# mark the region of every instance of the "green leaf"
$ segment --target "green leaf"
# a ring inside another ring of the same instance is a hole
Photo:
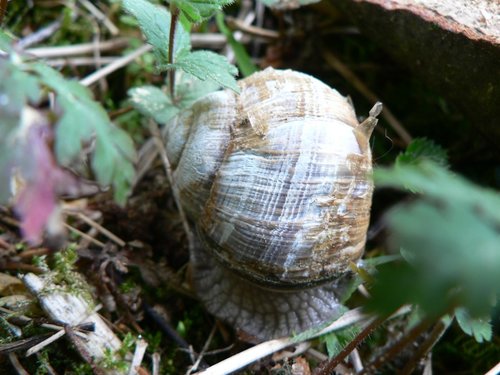
[[[16,64],[6,59],[0,59],[0,113],[2,117],[7,116],[17,115],[28,102],[35,104],[40,100],[41,94],[39,83],[37,78],[23,71],[24,66],[21,64]],[[0,123],[0,131],[5,124]]]
[[[233,50],[235,54],[237,64],[243,76],[246,77],[254,73],[259,70],[255,64],[253,63],[244,46],[239,42],[235,39],[230,29],[225,25],[224,20],[224,16],[222,12],[218,12],[216,15],[216,19],[217,25],[219,29],[226,37],[228,42]]]
[[[448,201],[449,202],[460,202],[471,207],[477,207],[485,215],[495,221],[500,220],[500,197],[497,192],[487,189],[479,187],[465,179],[458,176],[433,163],[427,162],[423,162],[418,165],[408,165],[385,169],[381,168],[376,169],[374,173],[375,182],[377,187],[391,187],[403,189],[409,188],[415,191],[418,191],[430,198]]]
[[[28,103],[37,104],[41,96],[41,90],[37,78],[23,71],[23,66],[21,62],[17,64],[6,59],[0,59],[0,163],[0,202],[6,202],[10,195],[10,178],[11,174],[10,167],[13,162],[18,156],[18,149],[12,146],[14,141],[13,138],[19,128],[21,113],[23,109]]]
[[[211,81],[203,81],[189,74],[179,71],[178,76],[176,90],[180,108],[187,108],[191,106],[195,101],[204,96],[219,89],[220,89],[220,85],[215,82]]]
[[[333,332],[325,335],[321,337],[321,341],[325,343],[327,350],[329,358],[331,358],[339,354],[344,348],[348,344],[361,332],[361,327],[358,325],[353,325],[339,331]]]
[[[0,50],[6,52],[11,52],[12,50],[12,42],[14,41],[14,37],[2,30],[0,30]]]
[[[484,341],[491,341],[492,335],[492,327],[489,321],[490,319],[489,317],[475,318],[471,317],[469,313],[466,309],[462,308],[456,308],[455,314],[458,323],[463,331],[467,334],[474,337],[474,338],[478,343],[482,343]]]
[[[230,4],[234,2],[234,0],[174,0],[173,2],[178,8],[182,13],[182,15],[188,19],[192,23],[198,23],[204,20],[209,18],[214,15],[216,11],[222,10],[223,7]]]
[[[169,64],[165,67],[168,69],[174,68],[181,69],[187,73],[190,74],[203,81],[212,81],[226,88],[231,89],[236,92],[239,92],[239,88],[236,81],[235,77],[238,73],[237,68],[228,62],[228,61],[225,57],[210,51],[195,51],[195,52],[184,54],[173,64]]]
[[[438,316],[449,313],[457,306],[463,306],[474,318],[487,315],[500,291],[500,254],[499,250],[500,238],[500,195],[492,191],[477,186],[432,163],[423,162],[418,165],[405,165],[390,169],[377,170],[375,174],[377,185],[400,187],[408,185],[422,193],[419,198],[392,210],[386,217],[391,233],[390,239],[395,248],[404,248],[405,259],[411,259],[411,264],[403,262],[381,266],[372,291],[373,298],[371,306],[387,313],[406,303],[419,304],[427,314]]]
[[[60,164],[67,166],[79,155],[82,149],[82,144],[89,141],[95,136],[96,146],[92,158],[92,167],[100,183],[106,185],[113,185],[115,198],[120,204],[124,203],[133,179],[134,171],[133,163],[135,159],[135,151],[132,140],[127,133],[112,124],[103,108],[96,102],[92,98],[89,90],[77,82],[64,79],[58,72],[43,64],[33,64],[32,68],[39,75],[42,82],[56,92],[59,105],[63,111],[56,127],[56,136],[55,149],[57,158]]]
[[[180,109],[173,104],[169,96],[165,94],[162,90],[154,86],[141,86],[129,90],[128,94],[133,105],[138,111],[144,115],[151,117],[158,123],[164,124],[178,113]]]
[[[135,17],[138,21],[141,29],[147,40],[147,42],[153,46],[153,51],[159,64],[168,64],[168,59],[169,39],[171,16],[167,9],[161,6],[155,5],[146,0],[124,0],[123,3],[125,10]],[[173,56],[175,62],[178,55],[186,53],[191,49],[189,33],[185,30],[183,26],[178,24],[176,27]]]
[[[416,138],[408,145],[407,149],[396,158],[396,165],[398,166],[406,164],[416,164],[423,161],[431,161],[437,164],[445,167],[448,166],[448,158],[447,151],[432,141],[425,138]]]

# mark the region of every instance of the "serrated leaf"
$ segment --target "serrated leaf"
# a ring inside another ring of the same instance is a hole
[[[491,341],[492,335],[492,328],[489,317],[475,318],[471,317],[469,313],[466,309],[462,308],[456,308],[455,314],[458,323],[463,331],[467,334],[474,337],[474,338],[478,343],[482,343],[484,341]]]
[[[174,0],[174,3],[188,20],[193,23],[198,23],[204,20],[209,18],[214,15],[216,11],[221,10],[225,6],[230,4],[234,2],[234,0]]]
[[[179,108],[173,104],[169,96],[165,94],[162,90],[154,86],[141,86],[129,90],[128,94],[133,105],[138,111],[144,115],[151,117],[158,123],[164,124],[179,112]]]
[[[325,344],[327,349],[328,357],[331,358],[335,356],[341,352],[347,344],[349,344],[361,331],[361,327],[358,325],[353,325],[349,327],[335,332],[333,332],[325,335],[320,338]]]
[[[124,0],[123,3],[125,10],[135,17],[138,21],[141,29],[146,38],[147,42],[153,46],[153,51],[159,64],[168,64],[169,39],[171,16],[167,9],[161,6],[155,5],[146,0]],[[177,25],[175,35],[173,57],[175,62],[178,55],[188,52],[191,48],[189,34],[182,25]]]
[[[216,19],[217,25],[220,31],[226,36],[227,40],[231,47],[235,55],[237,64],[243,76],[247,77],[252,74],[259,70],[255,64],[252,61],[244,46],[234,38],[232,31],[225,25],[224,21],[224,17],[223,13],[219,12],[216,15]]]
[[[210,51],[195,51],[195,52],[184,54],[173,64],[169,64],[165,67],[168,69],[175,68],[181,69],[187,73],[192,75],[203,81],[207,80],[217,83],[223,87],[231,89],[236,92],[239,92],[239,88],[236,81],[235,77],[238,73],[237,68],[231,64],[229,62],[225,57]]]
[[[411,258],[411,264],[403,263],[381,266],[372,293],[374,298],[372,305],[386,313],[405,303],[419,304],[426,313],[437,316],[448,313],[454,306],[463,306],[474,317],[483,316],[489,312],[496,296],[500,293],[500,254],[499,250],[500,238],[500,195],[489,190],[477,186],[457,176],[434,164],[424,162],[417,165],[406,165],[390,169],[379,170],[374,174],[377,184],[399,187],[409,184],[421,192],[420,198],[408,204],[399,206],[390,212],[387,217],[391,232],[391,242],[397,248],[404,248],[406,258]]]
[[[416,164],[423,161],[430,161],[445,167],[448,165],[448,156],[446,150],[431,140],[424,138],[416,138],[408,145],[407,149],[396,158],[396,165],[411,164]]]
[[[58,95],[58,103],[62,109],[62,114],[56,126],[55,148],[58,161],[62,165],[67,165],[82,151],[82,144],[89,141],[95,135],[96,143],[96,148],[92,157],[92,166],[100,183],[105,185],[112,184],[114,188],[115,199],[120,203],[124,203],[131,182],[133,178],[133,163],[135,159],[135,152],[132,140],[127,133],[112,124],[103,108],[92,99],[88,89],[76,82],[64,79],[58,72],[42,64],[34,64],[33,68],[40,76],[43,83],[55,91]]]
[[[403,189],[411,188],[412,190],[420,192],[430,197],[451,202],[460,202],[471,207],[477,207],[488,217],[496,221],[500,220],[500,197],[497,192],[484,188],[479,187],[465,179],[458,176],[435,164],[430,162],[423,162],[417,165],[407,165],[394,168],[379,168],[375,170],[374,176],[377,187],[393,187]]]

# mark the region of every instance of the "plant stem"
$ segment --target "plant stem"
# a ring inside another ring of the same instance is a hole
[[[420,360],[426,356],[440,339],[448,327],[449,327],[449,323],[445,324],[441,319],[433,328],[428,338],[422,343],[418,349],[407,363],[403,369],[400,373],[400,375],[410,375]]]
[[[8,0],[0,0],[0,26],[3,22],[4,16],[6,13]]]
[[[171,4],[170,6],[171,18],[169,34],[168,64],[174,64],[173,58],[174,44],[176,28],[179,16],[179,11],[175,5]],[[168,72],[168,78],[169,90],[172,102],[176,103],[175,102],[175,69],[170,69]]]
[[[364,339],[387,319],[387,316],[374,319],[368,324],[364,327],[362,331],[339,353],[333,358],[325,364],[316,369],[314,373],[316,375],[325,375],[334,373],[334,368],[343,361]]]
[[[405,336],[399,341],[393,345],[384,353],[376,358],[365,367],[363,371],[359,372],[358,375],[363,375],[375,373],[378,368],[389,361],[410,343],[414,341],[432,325],[432,321],[425,319],[420,322],[419,324],[409,331],[407,335]]]

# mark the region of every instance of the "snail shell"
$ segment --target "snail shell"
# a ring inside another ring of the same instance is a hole
[[[213,93],[199,100],[188,110],[174,120],[167,129],[166,149],[174,170],[174,181],[187,215],[196,226],[201,245],[192,256],[195,284],[200,296],[214,314],[259,338],[280,336],[300,331],[327,320],[335,315],[338,309],[336,298],[337,278],[347,272],[349,263],[360,259],[364,250],[372,196],[370,136],[381,108],[377,106],[366,121],[359,125],[351,103],[336,91],[311,76],[289,70],[280,71],[269,68],[238,82],[242,91],[239,95],[229,90]]]

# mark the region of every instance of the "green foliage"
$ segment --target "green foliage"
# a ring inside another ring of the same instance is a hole
[[[187,108],[191,106],[195,101],[204,96],[219,89],[220,86],[215,82],[211,81],[204,81],[200,80],[193,76],[188,74],[183,74],[182,72],[177,76],[179,77],[177,85],[177,93],[176,97],[179,108]]]
[[[22,112],[27,105],[35,105],[39,102],[46,87],[56,93],[58,120],[55,127],[55,149],[58,162],[63,166],[69,166],[82,151],[82,145],[95,137],[96,147],[92,157],[92,167],[100,184],[113,185],[116,200],[123,205],[125,201],[134,173],[133,163],[135,159],[135,150],[130,137],[123,131],[112,124],[103,108],[92,99],[89,90],[75,81],[66,80],[60,73],[41,63],[24,63],[18,55],[12,54],[9,61],[5,58],[0,59],[0,99],[0,112],[3,120],[0,124],[0,130],[4,136],[0,141],[0,170],[2,174],[2,183],[0,187],[0,199],[5,200],[9,192],[10,170],[7,165],[26,164],[25,159],[35,157],[31,155],[17,155],[10,151],[15,138],[20,132]]]
[[[147,85],[133,88],[128,91],[129,99],[133,106],[142,114],[152,118],[157,122],[161,124],[165,124],[172,118],[180,112],[183,108],[187,108],[193,104],[196,100],[205,95],[216,90],[220,86],[212,82],[205,82],[200,80],[193,76],[182,74],[177,86],[176,104],[172,103],[170,96],[166,94],[158,87]]]
[[[146,0],[124,0],[123,3],[125,10],[136,18],[143,33],[148,43],[153,47],[153,51],[159,65],[169,63],[168,57],[169,51],[169,35],[171,20],[171,14],[162,6],[152,4]],[[189,33],[181,26],[177,25],[174,41],[173,57],[175,61],[179,54],[188,52],[191,48]]]
[[[181,55],[175,63],[166,65],[167,69],[174,68],[181,69],[185,72],[194,76],[203,81],[210,81],[215,82],[221,86],[232,89],[232,90],[239,93],[239,88],[234,77],[238,74],[237,68],[228,62],[228,60],[223,56],[210,51],[196,51]]]
[[[30,102],[36,103],[40,100],[41,92],[37,79],[20,69],[15,62],[0,58],[0,134],[3,134],[0,138],[0,202],[5,202],[8,198],[10,194],[10,166],[13,160],[16,156],[16,149],[12,147],[16,133],[20,129],[16,126],[20,123],[21,113],[25,105]]]
[[[432,141],[425,138],[416,138],[408,145],[407,149],[396,158],[396,165],[399,166],[407,164],[416,164],[425,160],[433,162],[444,167],[448,167],[448,158],[447,151]]]
[[[259,70],[252,61],[251,58],[242,44],[235,39],[230,29],[225,25],[224,21],[224,17],[222,12],[218,12],[216,15],[216,19],[217,25],[220,31],[226,36],[227,40],[234,52],[239,70],[241,71],[242,75],[246,77]]]
[[[54,263],[51,271],[50,271],[44,276],[48,278],[47,284],[59,288],[63,291],[71,294],[83,297],[90,306],[94,305],[92,294],[89,286],[81,274],[75,270],[75,264],[78,259],[75,245],[70,245],[65,249],[54,254]]]
[[[459,322],[464,331],[480,339],[489,338],[485,321],[500,292],[500,248],[500,196],[495,192],[479,187],[433,163],[425,161],[418,164],[402,164],[390,169],[378,169],[375,174],[376,185],[410,189],[421,193],[418,199],[397,207],[390,212],[387,218],[392,234],[391,240],[394,246],[401,249],[407,262],[393,263],[380,266],[372,291],[373,299],[369,307],[388,313],[406,303],[418,304],[426,314],[440,316],[453,313],[459,306]],[[483,322],[470,320],[469,316],[473,319],[483,319]]]
[[[128,93],[130,100],[136,109],[144,115],[151,117],[157,122],[163,124],[165,123],[173,117],[179,112],[179,108],[173,104],[171,98],[160,89],[154,86],[147,85],[130,89]]]
[[[328,356],[331,358],[339,354],[343,350],[345,346],[353,340],[361,331],[361,327],[358,325],[353,325],[353,326],[343,329],[339,331],[330,333],[325,335],[321,337],[321,341],[325,343],[327,350]]]
[[[198,23],[211,17],[224,6],[228,5],[234,2],[234,0],[173,0],[172,3],[174,5],[180,10],[182,16],[186,18],[189,22],[194,23]]]
[[[477,318],[475,319],[471,317],[467,310],[463,308],[457,308],[455,312],[455,316],[458,323],[463,331],[469,335],[474,337],[477,342],[481,343],[484,341],[490,341],[492,337],[492,327],[489,321],[489,317]]]
[[[8,135],[18,123],[22,110],[26,104],[30,103],[37,104],[41,97],[41,91],[39,86],[39,82],[37,78],[23,71],[19,61],[16,64],[15,57],[12,62],[6,59],[0,59],[0,112],[2,115],[2,122],[0,122],[0,130],[4,135]],[[8,137],[3,137],[3,141],[7,141]]]
[[[126,357],[131,354],[136,343],[136,337],[131,333],[129,332],[123,337],[121,347],[117,351],[113,351],[108,348],[106,348],[103,359],[100,361],[99,365],[103,368],[107,370],[116,370],[121,373],[125,373],[129,368],[130,362]]]
[[[13,37],[10,35],[0,30],[0,50],[4,51],[5,52],[10,52],[12,49],[11,45],[13,41]]]
[[[133,163],[135,159],[135,151],[133,143],[127,133],[112,124],[103,108],[91,98],[91,95],[87,88],[74,81],[65,80],[60,73],[41,63],[34,63],[31,68],[39,74],[41,82],[52,89],[58,96],[58,103],[61,107],[63,112],[56,127],[56,143],[55,148],[58,161],[63,165],[68,165],[73,159],[79,155],[82,149],[82,144],[89,141],[94,135],[96,139],[95,148],[92,158],[92,166],[99,182],[105,185],[113,185],[116,200],[121,204],[125,203],[129,188],[134,176],[134,170]]]
[[[170,43],[170,27],[172,20],[171,14],[163,7],[154,5],[145,0],[124,0],[123,5],[125,10],[137,18],[141,29],[147,39],[148,43],[152,45],[154,54],[157,60],[157,65],[160,70],[179,69],[200,79],[207,82],[214,82],[223,87],[239,92],[235,77],[238,73],[237,68],[230,64],[225,57],[209,51],[199,51],[191,52],[191,45],[188,32],[182,24],[175,24],[174,42]],[[221,1],[214,0],[213,2],[181,1],[171,4],[175,11],[179,10],[187,20],[201,20],[209,16],[229,2],[225,0]],[[171,62],[169,59],[169,47],[173,43],[174,49]]]

